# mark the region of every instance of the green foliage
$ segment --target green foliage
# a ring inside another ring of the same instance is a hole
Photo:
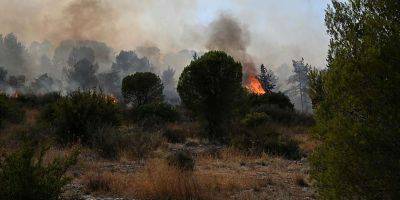
[[[68,168],[75,164],[77,159],[78,153],[77,151],[68,157],[63,159],[61,158],[57,158],[50,163],[45,165],[42,161],[45,154],[45,149],[42,149],[39,153],[39,157],[35,158],[35,150],[29,145],[25,144],[22,148],[8,156],[0,162],[0,199],[9,200],[58,200],[63,188],[70,180],[64,175]]]
[[[320,103],[324,100],[325,96],[325,93],[323,83],[323,76],[325,75],[326,71],[322,70],[319,70],[315,68],[311,70],[310,70],[308,75],[309,83],[309,91],[308,93],[312,103],[313,107],[313,109],[316,109]]]
[[[156,125],[162,125],[166,123],[167,122],[173,122],[178,121],[180,117],[179,114],[175,108],[168,104],[160,102],[155,102],[157,103],[153,103],[140,106],[133,111],[135,120],[140,123],[143,127],[150,127]]]
[[[323,77],[324,99],[319,105],[316,112],[317,125],[314,133],[324,142],[313,155],[311,161],[311,174],[315,181],[319,196],[323,199],[400,199],[400,122],[400,94],[398,88],[400,84],[400,2],[392,0],[351,0],[349,1],[333,1],[326,14],[326,22],[331,39],[328,61],[328,68],[326,73]]]
[[[233,109],[235,102],[241,91],[242,73],[242,68],[241,64],[235,61],[232,57],[221,51],[210,51],[199,58],[192,61],[189,66],[186,67],[180,76],[177,89],[184,105],[195,114],[203,121],[206,129],[207,137],[212,140],[223,140],[226,135],[226,130],[224,129],[228,124],[232,117]]]
[[[94,133],[96,128],[106,125],[114,126],[120,123],[119,109],[117,104],[114,103],[113,99],[100,92],[94,91],[75,91],[60,100],[53,106],[47,109],[43,115],[51,120],[51,124],[54,128],[60,142],[64,142],[68,143],[80,141],[84,144],[90,144]],[[53,119],[49,118],[53,117]]]
[[[167,156],[167,160],[169,165],[174,166],[182,170],[193,170],[195,165],[195,162],[193,158],[189,152],[181,150],[174,152]]]
[[[101,157],[108,159],[114,160],[118,158],[121,150],[121,145],[123,137],[122,135],[115,127],[111,126],[104,125],[99,127],[95,130],[95,135],[94,133],[91,140],[92,144],[92,147],[98,152]]]
[[[123,79],[122,84],[122,94],[126,101],[136,106],[139,106],[150,103],[159,102],[163,99],[162,91],[163,93],[163,86],[160,78],[156,74],[149,72],[138,72],[128,76]]]
[[[302,155],[302,154],[298,146],[297,142],[284,135],[283,135],[278,132],[273,128],[266,125],[260,125],[252,128],[246,127],[238,127],[231,139],[231,145],[235,148],[253,155],[259,155],[262,153],[268,153],[274,155],[279,155],[284,156],[289,159],[299,159]]]
[[[24,112],[21,108],[21,107],[17,105],[13,99],[11,99],[5,95],[4,94],[0,94],[0,127],[2,127],[4,122],[18,123],[24,120]]]
[[[244,119],[241,120],[242,124],[243,124],[247,127],[254,127],[258,126],[262,124],[270,121],[270,117],[266,114],[265,113],[253,112],[255,113],[250,113],[245,116]]]
[[[186,142],[186,138],[185,131],[181,129],[172,128],[168,128],[164,131],[163,135],[164,139],[165,137],[167,141],[171,143],[184,143]]]
[[[278,108],[280,109],[289,111],[293,111],[294,107],[289,98],[284,94],[280,92],[274,93],[276,92],[270,92],[272,93],[267,93],[263,95],[251,94],[249,94],[249,101],[251,105],[253,107],[261,105],[273,105]]]
[[[33,107],[39,107],[45,106],[49,104],[57,102],[62,97],[60,93],[58,92],[51,92],[42,95],[28,94],[21,94],[16,98],[15,99],[18,104],[22,106]]]

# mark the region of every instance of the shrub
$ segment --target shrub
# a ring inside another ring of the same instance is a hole
[[[215,140],[224,141],[227,135],[227,128],[233,116],[235,103],[242,90],[242,68],[241,64],[235,61],[232,57],[221,51],[209,51],[199,58],[192,61],[189,66],[186,67],[180,76],[177,89],[184,105],[198,117],[202,120],[205,129],[206,136],[211,140]]]
[[[35,158],[35,149],[26,144],[16,152],[6,157],[0,164],[0,199],[27,200],[58,200],[63,188],[70,180],[64,175],[67,169],[76,163],[77,155],[77,151],[68,157],[63,159],[59,158],[53,160],[50,164],[44,165],[42,161],[45,153],[44,149],[41,150],[38,158]]]
[[[148,158],[150,154],[160,146],[162,141],[160,136],[157,134],[141,132],[127,132],[129,133],[124,133],[122,136],[120,149],[127,154],[132,157],[142,160]]]
[[[254,107],[254,106],[265,105],[273,105],[278,108],[283,110],[292,111],[294,110],[294,106],[286,95],[280,92],[274,93],[276,92],[271,92],[273,93],[265,93],[264,95],[250,94],[248,96],[250,104]]]
[[[139,122],[145,127],[152,127],[155,125],[162,125],[166,123],[167,122],[174,122],[178,120],[179,118],[179,114],[175,108],[168,104],[164,103],[150,103],[152,104],[148,104],[140,106],[134,110],[134,116],[135,120]]]
[[[179,169],[184,170],[193,170],[195,165],[195,162],[193,158],[189,152],[181,150],[174,152],[167,156],[168,165],[176,167]]]
[[[266,114],[265,113],[253,112],[255,113],[250,113],[245,116],[244,119],[241,120],[241,123],[245,125],[247,127],[254,127],[258,126],[262,124],[270,121],[270,117]]]
[[[302,155],[302,154],[296,141],[295,141],[290,138],[279,133],[272,128],[264,125],[253,128],[248,128],[239,130],[239,132],[233,135],[231,141],[231,145],[236,148],[240,150],[254,155],[258,155],[265,152],[274,155],[280,155],[285,157],[289,159],[299,159]]]
[[[115,127],[111,126],[103,125],[105,126],[98,127],[92,137],[92,147],[95,148],[98,153],[104,158],[113,160],[118,158],[121,148],[122,135],[121,134]]]
[[[163,137],[167,139],[168,142],[173,143],[184,143],[186,142],[186,138],[185,131],[180,129],[167,128],[164,132],[163,135]]]
[[[52,92],[41,95],[31,94],[23,94],[17,95],[19,96],[15,98],[15,101],[22,106],[33,107],[44,106],[53,103],[57,102],[58,100],[62,98],[61,94],[58,92]]]
[[[47,117],[55,117],[51,120],[52,124],[55,128],[56,133],[60,142],[65,142],[69,143],[73,142],[80,141],[84,144],[91,144],[90,140],[93,136],[96,127],[100,127],[106,124],[112,126],[118,125],[120,122],[119,109],[113,100],[101,92],[93,91],[76,91],[71,93],[66,97],[57,102],[53,109],[51,107],[47,113]]]
[[[2,94],[0,94],[0,127],[2,127],[2,124],[5,122],[18,123],[24,120],[24,112],[13,100],[8,98],[6,95]]]
[[[149,72],[136,72],[135,74],[127,76],[123,79],[122,84],[122,94],[126,101],[133,104],[133,105],[138,106],[144,105],[149,103],[160,102],[163,98],[162,94],[163,90],[163,86],[160,78],[156,74]]]

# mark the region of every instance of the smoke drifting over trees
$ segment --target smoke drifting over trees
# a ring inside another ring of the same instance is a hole
[[[9,77],[25,76],[25,92],[56,90],[67,91],[80,85],[71,85],[70,73],[78,62],[85,58],[94,66],[99,66],[90,77],[96,76],[97,86],[108,92],[119,95],[122,76],[138,71],[153,71],[161,77],[164,71],[170,68],[175,71],[171,77],[177,80],[184,67],[188,65],[196,52],[200,55],[207,50],[216,49],[226,51],[245,66],[245,75],[259,73],[255,67],[263,63],[275,69],[284,63],[289,63],[291,59],[303,57],[313,65],[320,66],[324,64],[325,50],[296,45],[286,45],[281,42],[271,43],[271,41],[283,41],[282,38],[276,40],[270,31],[253,27],[255,16],[266,15],[268,24],[261,25],[269,28],[279,21],[266,14],[276,5],[268,1],[259,4],[266,12],[244,15],[234,10],[229,10],[209,19],[192,17],[206,3],[202,1],[153,1],[119,0],[115,1],[95,0],[66,0],[62,1],[42,0],[34,0],[24,3],[8,0],[0,1],[0,10],[2,14],[0,21],[1,44],[0,49],[0,66],[8,72],[1,87],[6,88]],[[294,11],[288,19],[307,22],[302,30],[303,35],[310,36],[315,35],[317,24],[307,15],[298,17]],[[50,78],[58,84],[40,89],[36,81],[46,77]],[[291,68],[276,71],[282,84],[290,74]],[[248,9],[255,3],[233,1],[229,3]],[[311,47],[327,45],[328,40],[319,39]],[[297,37],[298,33],[286,30],[282,35]],[[128,62],[128,66],[121,67],[121,62]],[[289,7],[295,7],[297,3],[288,3]],[[296,53],[300,50],[304,49],[305,55]],[[7,92],[16,92],[11,88],[7,88]],[[168,86],[171,90],[177,86]],[[310,5],[311,13],[315,14]],[[221,13],[217,9],[214,13]],[[297,12],[304,13],[303,9]]]

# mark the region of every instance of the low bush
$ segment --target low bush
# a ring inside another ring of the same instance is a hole
[[[164,103],[150,103],[152,104],[147,104],[140,106],[134,110],[134,115],[135,121],[139,122],[142,126],[147,127],[152,127],[156,125],[163,125],[168,122],[174,122],[178,120],[179,118],[179,114],[177,110],[175,108],[168,104]]]
[[[195,165],[195,162],[193,158],[189,152],[181,150],[174,152],[167,156],[167,158],[168,164],[182,170],[193,170]]]
[[[121,150],[122,135],[115,127],[106,125],[104,126],[98,127],[92,137],[92,147],[98,152],[100,156],[104,158],[113,160],[117,159]]]
[[[16,123],[20,123],[24,118],[24,112],[21,108],[21,107],[17,105],[13,99],[11,99],[5,95],[4,94],[0,94],[0,128],[1,128],[3,123],[7,122]]]
[[[93,91],[76,91],[71,93],[67,96],[61,99],[54,105],[44,110],[42,116],[49,119],[54,128],[59,141],[62,143],[70,143],[79,141],[85,144],[91,145],[91,140],[95,132],[96,128],[106,125],[115,126],[120,123],[120,117],[119,108],[112,98],[109,97],[101,92]]]
[[[78,153],[76,151],[68,157],[64,158],[57,158],[47,165],[43,164],[43,157],[46,151],[43,148],[39,153],[39,157],[35,157],[35,149],[26,143],[22,148],[8,156],[0,162],[0,199],[25,200],[58,200],[63,187],[71,180],[64,175],[67,169],[76,163]]]
[[[285,157],[289,159],[297,159],[301,158],[302,154],[296,141],[286,136],[279,133],[271,127],[266,126],[268,125],[263,125],[253,128],[239,128],[239,131],[232,136],[231,140],[231,144],[233,147],[250,154],[258,155],[265,152],[274,155],[280,155]]]
[[[163,136],[168,142],[173,143],[184,143],[186,142],[186,138],[185,131],[181,129],[172,128],[168,128],[163,132]]]
[[[255,113],[250,113],[245,116],[241,121],[241,123],[245,125],[247,127],[255,127],[270,121],[271,120],[269,116],[268,115],[264,113],[254,112]]]
[[[61,94],[58,92],[49,92],[51,93],[41,94],[43,95],[29,94],[20,94],[15,98],[16,102],[22,106],[33,107],[39,107],[44,106],[48,104],[54,103],[58,100],[62,98]]]

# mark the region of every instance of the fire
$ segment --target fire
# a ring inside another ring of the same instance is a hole
[[[107,95],[107,98],[113,102],[111,103],[117,104],[118,102],[117,98],[115,96],[111,95]]]
[[[260,95],[262,95],[266,93],[261,84],[259,80],[253,75],[249,75],[246,82],[246,88],[253,93]]]
[[[20,95],[21,94],[17,91],[14,92],[14,93],[9,96],[12,98],[18,98]]]

